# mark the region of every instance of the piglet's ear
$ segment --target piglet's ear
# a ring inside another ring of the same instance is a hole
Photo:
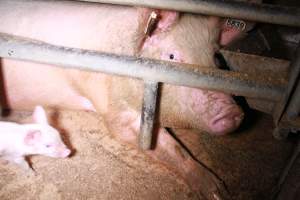
[[[24,141],[25,144],[31,146],[33,145],[40,140],[41,136],[41,132],[38,130],[28,130],[25,136]]]
[[[47,117],[44,109],[42,109],[44,108],[40,106],[36,106],[34,111],[33,114],[33,119],[35,123],[44,124],[46,124],[47,126],[48,122]]]

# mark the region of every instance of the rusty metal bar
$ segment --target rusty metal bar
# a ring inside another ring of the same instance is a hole
[[[260,56],[225,50],[220,50],[220,52],[223,56],[230,71],[236,71],[255,75],[258,74],[268,74],[268,76],[284,80],[287,85],[288,81],[289,69],[290,62],[287,60],[278,59]],[[272,114],[274,109],[275,102],[271,102],[267,100],[261,100],[253,98],[246,98],[248,105],[253,109],[258,110],[265,113]]]
[[[281,140],[285,139],[289,136],[290,132],[294,132],[300,131],[300,118],[299,116],[294,119],[290,119],[288,118],[286,112],[282,117],[279,124],[277,126],[273,131],[273,135],[276,139]]]
[[[142,108],[141,124],[140,128],[139,139],[139,147],[144,150],[148,150],[151,148],[152,136],[155,121],[156,109],[156,105],[158,90],[158,83],[156,82],[145,80],[144,83],[144,92]]]
[[[15,37],[4,34],[0,34],[0,57],[27,60],[46,63],[60,66],[66,68],[72,68],[84,70],[95,71],[125,76],[158,82],[163,82],[178,85],[221,91],[228,93],[249,97],[253,97],[275,101],[279,100],[285,89],[285,84],[282,80],[274,79],[262,74],[258,76],[245,73],[227,71],[213,68],[214,67],[193,68],[189,65],[147,59],[143,59],[134,57],[121,56],[93,51],[62,47],[48,44],[42,42],[26,40],[23,38]]]
[[[292,120],[288,119],[288,118],[285,114],[282,118],[280,123],[281,127],[289,127],[289,129],[294,131],[294,132],[298,130],[299,132],[300,128],[300,117],[296,117],[296,118]]]
[[[300,9],[293,7],[285,7],[276,5],[264,4],[259,4],[243,2],[235,1],[213,0],[150,0],[152,1],[146,0],[79,0],[81,1],[107,3],[122,5],[139,6],[149,7],[153,8],[162,9],[173,10],[192,13],[201,14],[211,15],[223,17],[229,17],[243,19],[251,21],[261,22],[293,26],[300,26]]]

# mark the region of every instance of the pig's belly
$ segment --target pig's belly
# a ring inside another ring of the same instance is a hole
[[[20,61],[7,59],[1,59],[2,74],[3,80],[2,84],[3,96],[3,106],[9,108],[24,110],[32,110],[37,105],[42,105],[50,107],[55,107],[71,109],[91,110],[95,109],[89,99],[82,95],[79,90],[76,90],[75,85],[71,83],[77,78],[69,75],[76,73],[71,70],[65,70],[52,66],[41,64]]]
[[[86,72],[77,70],[67,70],[52,66],[27,62],[6,59],[2,59],[3,79],[4,87],[6,98],[7,106],[16,109],[31,109],[37,105],[42,105],[52,107],[97,111],[103,114],[114,115],[110,118],[117,118],[121,111],[131,110],[135,113],[140,110],[142,93],[143,87],[140,81],[107,75],[99,73]],[[243,112],[235,103],[230,96],[221,93],[183,87],[176,87],[168,84],[162,91],[161,97],[160,114],[161,125],[165,125],[170,127],[193,128],[203,129],[211,133],[220,134],[228,133],[238,127],[243,117]],[[117,112],[111,112],[112,110]]]
[[[65,1],[61,1],[53,3],[42,1],[14,2],[13,1],[4,0],[0,2],[0,32],[15,35],[45,42],[56,45],[77,48],[93,50],[126,55],[133,55],[135,46],[133,42],[138,26],[137,14],[137,10],[131,7],[111,6],[98,4],[76,3]],[[104,80],[106,76],[102,74],[92,75],[89,73],[72,70],[66,70],[55,68],[49,65],[45,65],[27,62],[15,61],[7,59],[1,59],[1,66],[3,71],[6,102],[4,102],[8,107],[18,109],[32,109],[35,105],[40,104],[53,107],[61,107],[73,109],[97,110],[101,112],[107,112],[107,95]],[[93,78],[97,83],[85,84],[86,79]]]

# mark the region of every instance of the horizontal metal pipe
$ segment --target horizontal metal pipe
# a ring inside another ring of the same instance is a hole
[[[253,75],[245,73],[234,72],[205,67],[195,69],[187,68],[192,66],[169,62],[165,62],[154,60],[123,56],[78,49],[62,47],[48,44],[41,42],[22,39],[4,34],[0,34],[0,57],[34,61],[56,65],[66,68],[71,68],[85,70],[95,71],[125,76],[158,82],[163,82],[178,85],[221,91],[228,93],[250,97],[254,97],[262,99],[268,99],[274,101],[279,100],[285,88],[284,81],[277,79],[273,79],[263,74],[257,75]]]
[[[213,0],[79,0],[82,1],[117,4],[121,5],[140,6],[150,7],[160,9],[166,9],[199,14],[214,15],[214,16],[227,17],[242,19],[253,21],[284,25],[295,26],[300,26],[300,9],[293,7],[284,7],[275,5],[265,4],[259,4],[243,2],[235,1]]]
[[[142,108],[141,124],[140,128],[139,139],[139,147],[144,150],[149,150],[151,147],[152,140],[152,136],[155,120],[157,96],[158,92],[158,84],[157,82],[149,81],[146,80],[144,83],[144,92]]]

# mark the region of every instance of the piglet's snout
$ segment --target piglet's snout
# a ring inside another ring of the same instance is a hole
[[[68,157],[71,153],[71,150],[65,147],[58,147],[56,150],[55,156],[54,157],[64,158]]]
[[[64,149],[61,153],[61,157],[64,158],[69,156],[71,152],[72,151],[68,149]]]

